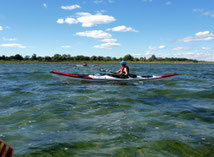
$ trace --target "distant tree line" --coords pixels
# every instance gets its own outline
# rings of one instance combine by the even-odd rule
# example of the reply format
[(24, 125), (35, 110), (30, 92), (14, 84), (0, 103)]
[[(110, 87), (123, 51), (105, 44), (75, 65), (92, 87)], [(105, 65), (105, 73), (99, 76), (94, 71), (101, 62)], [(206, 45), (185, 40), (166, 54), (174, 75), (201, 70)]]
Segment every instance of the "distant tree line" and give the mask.
[(165, 58), (157, 57), (154, 55), (153, 54), (150, 58), (142, 57), (139, 58), (135, 57), (131, 56), (133, 55), (128, 54), (123, 57), (119, 58), (107, 56), (108, 57), (98, 56), (90, 56), (92, 57), (82, 55), (72, 56), (68, 54), (62, 54), (64, 55), (56, 54), (52, 57), (48, 56), (42, 57), (35, 54), (31, 55), (33, 56), (28, 56), (28, 55), (24, 57), (22, 55), (18, 54), (17, 54), (13, 56), (6, 56), (4, 55), (0, 56), (0, 60), (7, 61), (43, 61), (48, 62), (67, 61), (119, 61), (123, 60), (130, 61), (136, 61), (153, 62), (157, 61), (164, 62), (164, 61), (171, 62), (181, 61), (182, 62), (189, 61), (193, 62), (197, 62), (199, 61), (185, 58)]

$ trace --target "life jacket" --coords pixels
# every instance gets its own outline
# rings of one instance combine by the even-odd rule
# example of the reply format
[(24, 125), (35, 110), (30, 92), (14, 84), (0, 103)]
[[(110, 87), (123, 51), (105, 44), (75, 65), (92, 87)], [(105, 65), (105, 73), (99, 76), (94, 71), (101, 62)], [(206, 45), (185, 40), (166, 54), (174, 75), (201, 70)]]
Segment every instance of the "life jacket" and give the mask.
[(121, 67), (120, 71), (119, 69), (119, 74), (122, 74), (126, 72), (124, 70), (126, 67), (129, 74), (129, 67), (125, 66), (123, 67)]
[(126, 67), (122, 67), (119, 71), (119, 75), (120, 74), (124, 73), (124, 68)]

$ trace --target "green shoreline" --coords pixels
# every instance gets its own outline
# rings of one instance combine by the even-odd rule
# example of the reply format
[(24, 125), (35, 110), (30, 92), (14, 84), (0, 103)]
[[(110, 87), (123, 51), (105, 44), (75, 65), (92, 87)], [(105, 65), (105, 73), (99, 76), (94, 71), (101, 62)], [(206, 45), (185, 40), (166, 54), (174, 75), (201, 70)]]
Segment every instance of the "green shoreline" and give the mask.
[[(69, 61), (58, 61), (56, 62), (52, 61), (46, 62), (48, 61), (0, 61), (0, 64), (81, 64), (85, 63), (90, 64), (119, 64), (119, 61), (71, 61), (73, 62)], [(172, 62), (174, 61), (170, 62), (165, 62), (155, 61), (151, 62), (147, 61), (127, 61), (128, 64), (214, 64), (214, 62), (208, 62), (202, 61), (194, 62), (188, 61), (184, 62), (180, 61)]]

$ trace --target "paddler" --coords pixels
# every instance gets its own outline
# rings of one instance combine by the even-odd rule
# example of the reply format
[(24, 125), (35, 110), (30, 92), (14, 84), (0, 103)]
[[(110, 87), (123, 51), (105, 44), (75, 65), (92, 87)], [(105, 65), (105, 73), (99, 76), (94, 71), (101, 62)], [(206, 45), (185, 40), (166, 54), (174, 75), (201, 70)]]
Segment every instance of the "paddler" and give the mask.
[(86, 64), (85, 62), (81, 65), (86, 66), (87, 66), (87, 62)]
[(121, 69), (115, 72), (121, 75), (123, 75), (128, 76), (129, 74), (129, 67), (127, 65), (126, 61), (122, 61), (120, 62), (121, 66)]

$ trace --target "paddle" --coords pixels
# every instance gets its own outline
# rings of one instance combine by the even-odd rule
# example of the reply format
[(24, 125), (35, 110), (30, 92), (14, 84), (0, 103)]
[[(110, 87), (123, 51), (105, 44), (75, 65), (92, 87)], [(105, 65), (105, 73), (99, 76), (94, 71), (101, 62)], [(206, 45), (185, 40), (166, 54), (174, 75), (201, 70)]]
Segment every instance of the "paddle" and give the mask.
[(108, 73), (112, 73), (110, 74), (106, 74), (117, 78), (127, 78), (128, 76), (123, 75), (125, 74), (120, 74), (116, 72), (112, 72), (112, 70), (108, 70), (100, 68), (99, 70), (102, 72)]
[(105, 72), (116, 73), (111, 71), (112, 70), (107, 70), (102, 68), (98, 69), (102, 72)]

